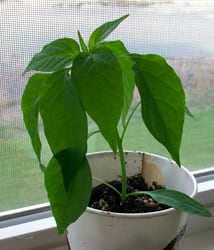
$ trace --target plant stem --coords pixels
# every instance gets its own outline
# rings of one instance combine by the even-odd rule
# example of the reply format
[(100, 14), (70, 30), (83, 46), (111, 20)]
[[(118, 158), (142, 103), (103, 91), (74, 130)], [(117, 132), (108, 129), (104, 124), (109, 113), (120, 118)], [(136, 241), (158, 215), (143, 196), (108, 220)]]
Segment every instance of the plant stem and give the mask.
[[(115, 187), (114, 187), (110, 184), (96, 177), (92, 177), (96, 180), (104, 184), (109, 187), (113, 190), (118, 194), (120, 195), (121, 199), (121, 201), (125, 201), (126, 200), (128, 196), (135, 195), (135, 193), (127, 194), (127, 182), (126, 169), (126, 165), (125, 156), (123, 148), (123, 140), (128, 126), (134, 114), (141, 103), (141, 101), (139, 101), (133, 109), (128, 118), (123, 128), (122, 134), (120, 138), (120, 136), (118, 131), (117, 130), (118, 147), (118, 151), (120, 160), (121, 172), (121, 182), (122, 186), (121, 189), (122, 189), (120, 193)], [(100, 132), (100, 130), (98, 130), (91, 132), (88, 136), (88, 138), (95, 134)]]
[(121, 139), (117, 130), (118, 143), (118, 147), (120, 162), (121, 169), (122, 181), (121, 179), (122, 183), (121, 198), (122, 201), (125, 201), (127, 197), (126, 190), (127, 192), (127, 184), (126, 169), (126, 165), (124, 153), (123, 149), (122, 140), (122, 136)]
[(119, 133), (117, 130), (118, 146), (119, 155), (120, 161), (121, 171), (122, 181), (121, 179), (122, 185), (121, 196), (121, 200), (124, 201), (127, 199), (127, 182), (126, 169), (126, 165), (124, 152), (123, 147), (123, 142), (124, 136), (130, 121), (137, 109), (141, 102), (142, 101), (139, 101), (134, 108), (128, 118), (124, 126), (121, 137), (120, 138)]

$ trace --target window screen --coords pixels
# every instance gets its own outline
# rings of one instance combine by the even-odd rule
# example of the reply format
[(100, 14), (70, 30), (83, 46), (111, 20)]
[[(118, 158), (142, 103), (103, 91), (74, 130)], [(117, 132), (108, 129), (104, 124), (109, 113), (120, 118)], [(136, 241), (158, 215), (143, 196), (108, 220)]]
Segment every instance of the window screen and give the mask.
[[(129, 17), (108, 39), (123, 39), (127, 47), (131, 52), (146, 53), (156, 53), (165, 56), (170, 64), (175, 67), (182, 80), (186, 91), (187, 103), (195, 118), (186, 117), (181, 156), (183, 165), (192, 170), (213, 166), (214, 158), (214, 75), (213, 69), (214, 63), (214, 0), (91, 0), (1, 0), (0, 5), (0, 92), (0, 211), (12, 209), (41, 203), (47, 200), (43, 185), (43, 176), (39, 168), (28, 137), (23, 124), (20, 108), (20, 98), (29, 75), (22, 75), (24, 69), (33, 54), (41, 49), (44, 44), (60, 37), (72, 37), (77, 38), (77, 30), (80, 30), (84, 37), (88, 37), (91, 31), (97, 26), (105, 22), (129, 13)], [(140, 110), (135, 116), (129, 128), (124, 147), (129, 150), (139, 150), (148, 151), (168, 156), (167, 152), (150, 135), (140, 121)], [(89, 142), (89, 152), (109, 149), (100, 136), (96, 134)], [(44, 147), (43, 152), (43, 161), (47, 162), (49, 155), (48, 147)], [(135, 92), (135, 102), (139, 96)]]

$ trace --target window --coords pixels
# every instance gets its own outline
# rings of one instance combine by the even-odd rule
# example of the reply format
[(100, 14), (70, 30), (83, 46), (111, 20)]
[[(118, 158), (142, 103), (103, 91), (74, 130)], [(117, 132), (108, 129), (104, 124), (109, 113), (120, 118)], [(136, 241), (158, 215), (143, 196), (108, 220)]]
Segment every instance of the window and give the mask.
[[(1, 23), (0, 46), (1, 50), (0, 110), (0, 211), (4, 211), (42, 203), (47, 201), (43, 185), (43, 177), (31, 147), (29, 138), (24, 128), (20, 108), (20, 100), (28, 75), (22, 75), (23, 70), (33, 54), (38, 51), (47, 42), (60, 37), (77, 37), (76, 29), (80, 31), (86, 38), (97, 25), (128, 13), (131, 15), (126, 22), (122, 24), (116, 32), (111, 35), (110, 39), (124, 39), (129, 50), (141, 53), (157, 53), (167, 57), (168, 62), (174, 66), (183, 81), (187, 96), (188, 106), (194, 115), (196, 119), (186, 117), (181, 157), (183, 165), (192, 170), (211, 167), (214, 161), (214, 125), (214, 51), (213, 47), (214, 39), (213, 27), (214, 23), (214, 2), (210, 0), (176, 0), (172, 1), (166, 0), (89, 0), (39, 0), (35, 1), (23, 0), (0, 1), (1, 11)], [(128, 136), (124, 146), (128, 149), (143, 150), (167, 155), (166, 151), (151, 138), (144, 126), (139, 123), (140, 113), (137, 113), (127, 134), (139, 133), (139, 141), (132, 140), (132, 136)], [(89, 151), (107, 150), (106, 146), (98, 134), (89, 140)], [(43, 151), (44, 161), (48, 160), (49, 151), (47, 146)]]

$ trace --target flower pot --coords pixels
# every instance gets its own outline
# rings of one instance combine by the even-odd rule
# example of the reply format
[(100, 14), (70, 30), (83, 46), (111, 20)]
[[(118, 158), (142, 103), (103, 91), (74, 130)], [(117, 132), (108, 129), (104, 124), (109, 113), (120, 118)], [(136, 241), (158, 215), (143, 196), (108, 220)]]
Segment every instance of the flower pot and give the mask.
[[(187, 214), (178, 210), (171, 208), (157, 212), (126, 214), (107, 212), (88, 207), (84, 214), (74, 223), (69, 226), (68, 231), (68, 240), (72, 250), (143, 250), (161, 250), (178, 249), (186, 227), (187, 218)], [(137, 152), (126, 152), (127, 172), (128, 177), (137, 173), (142, 172), (147, 182), (157, 181), (159, 184), (163, 184), (166, 188), (173, 189), (183, 192), (194, 198), (197, 190), (197, 185), (195, 180), (191, 173), (183, 167), (179, 168), (174, 162), (166, 158), (153, 154)], [(120, 175), (120, 168), (119, 157), (110, 152), (102, 152), (89, 155), (88, 158), (91, 165), (93, 176), (101, 178), (105, 180), (110, 181)], [(94, 181), (94, 185), (100, 184)]]

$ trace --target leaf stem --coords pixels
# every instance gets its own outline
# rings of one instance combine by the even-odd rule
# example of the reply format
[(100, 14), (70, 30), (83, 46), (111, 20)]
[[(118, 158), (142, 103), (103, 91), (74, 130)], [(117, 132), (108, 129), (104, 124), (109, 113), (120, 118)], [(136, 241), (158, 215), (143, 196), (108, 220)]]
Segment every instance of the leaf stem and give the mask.
[(119, 191), (119, 190), (114, 187), (114, 186), (107, 182), (97, 177), (93, 176), (93, 179), (107, 186), (116, 192), (121, 198), (122, 199), (121, 195), (122, 197), (122, 195)]
[(100, 133), (100, 130), (96, 130), (91, 132), (88, 134), (88, 139), (95, 134)]
[(122, 142), (124, 137), (124, 136), (126, 132), (128, 126), (134, 114), (141, 103), (141, 101), (139, 101), (133, 109), (128, 118), (124, 126), (123, 131), (121, 137)]
[(127, 198), (131, 196), (140, 195), (149, 195), (149, 192), (153, 192), (151, 191), (135, 191), (137, 192), (133, 192), (126, 194)]

